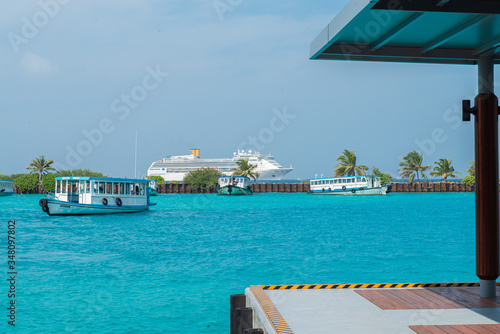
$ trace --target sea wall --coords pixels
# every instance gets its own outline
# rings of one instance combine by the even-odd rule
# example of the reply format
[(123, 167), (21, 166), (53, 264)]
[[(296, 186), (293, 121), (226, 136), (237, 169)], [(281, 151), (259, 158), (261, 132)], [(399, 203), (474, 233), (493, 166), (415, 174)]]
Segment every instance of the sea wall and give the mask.
[[(392, 183), (390, 192), (399, 193), (424, 192), (474, 192), (476, 187), (460, 183), (449, 183), (441, 182), (425, 183)], [(309, 192), (310, 188), (308, 183), (252, 183), (251, 188), (254, 193), (266, 193), (270, 192), (289, 193), (300, 193)], [(173, 194), (178, 193), (182, 194), (187, 193), (217, 193), (217, 188), (209, 188), (198, 190), (191, 189), (190, 185), (182, 184), (163, 184), (158, 186), (158, 192)], [(14, 192), (18, 194), (38, 194), (47, 193), (40, 189), (31, 190), (22, 192), (21, 190), (14, 186)]]
[(455, 183), (441, 182), (425, 183), (393, 183), (391, 188), (391, 192), (400, 192), (404, 193), (413, 192), (475, 192), (475, 186), (467, 185), (463, 183)]

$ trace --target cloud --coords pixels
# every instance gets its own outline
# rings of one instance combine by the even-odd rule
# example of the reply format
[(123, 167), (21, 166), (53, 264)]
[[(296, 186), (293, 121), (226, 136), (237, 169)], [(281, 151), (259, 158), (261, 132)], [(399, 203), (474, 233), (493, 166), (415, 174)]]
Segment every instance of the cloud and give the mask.
[(50, 74), (54, 72), (54, 67), (48, 60), (41, 57), (31, 52), (26, 52), (22, 57), (20, 61), (21, 68), (28, 74), (35, 75), (46, 75)]

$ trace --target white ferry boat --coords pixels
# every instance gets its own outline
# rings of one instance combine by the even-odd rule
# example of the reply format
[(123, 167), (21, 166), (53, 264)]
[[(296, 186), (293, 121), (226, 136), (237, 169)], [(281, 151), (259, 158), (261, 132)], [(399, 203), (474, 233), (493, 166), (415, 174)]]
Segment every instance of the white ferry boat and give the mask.
[(14, 194), (14, 181), (8, 180), (0, 180), (0, 196), (8, 196)]
[(256, 152), (240, 150), (234, 153), (232, 158), (220, 159), (200, 159), (200, 149), (191, 149), (191, 155), (173, 156), (152, 163), (147, 172), (148, 176), (158, 175), (163, 177), (167, 181), (182, 181), (185, 175), (190, 171), (205, 168), (211, 168), (216, 169), (227, 176), (231, 175), (233, 169), (237, 168), (236, 162), (241, 159), (248, 159), (250, 164), (258, 166), (253, 170), (259, 174), (259, 181), (281, 180), (287, 174), (293, 170), (292, 165), (288, 168), (283, 167), (276, 161), (272, 155), (264, 155)]
[(223, 176), (218, 178), (218, 187), (217, 192), (221, 195), (251, 195), (252, 191), (250, 185), (250, 178), (243, 176)]
[(38, 202), (43, 211), (51, 216), (58, 215), (77, 215), (100, 214), (123, 213), (137, 212), (146, 210), (157, 203), (150, 203), (148, 183), (152, 180), (142, 179), (131, 179), (92, 177), (55, 177), (55, 190), (53, 198), (43, 198)]
[(364, 175), (360, 176), (346, 176), (342, 177), (320, 178), (310, 179), (310, 189), (309, 194), (326, 195), (385, 195), (387, 192), (387, 186), (381, 184), (379, 176), (374, 175)]

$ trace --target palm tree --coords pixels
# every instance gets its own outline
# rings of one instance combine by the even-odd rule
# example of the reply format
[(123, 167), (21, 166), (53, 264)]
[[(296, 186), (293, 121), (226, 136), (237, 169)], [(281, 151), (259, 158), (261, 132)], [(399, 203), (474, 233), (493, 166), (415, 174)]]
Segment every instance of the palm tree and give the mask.
[(408, 153), (398, 165), (402, 168), (397, 169), (401, 171), (400, 175), (404, 178), (409, 178), (409, 182), (412, 183), (416, 175), (417, 179), (417, 182), (420, 182), (419, 177), (419, 173), (424, 176), (427, 181), (429, 179), (424, 172), (432, 166), (428, 165), (422, 165), (423, 161), (423, 154), (418, 152), (414, 150), (414, 151)]
[(353, 151), (350, 151), (346, 149), (343, 151), (343, 155), (339, 156), (336, 160), (340, 162), (334, 167), (334, 172), (335, 172), (334, 176), (355, 176), (356, 174), (361, 175), (365, 175), (366, 173), (365, 171), (369, 169), (367, 166), (361, 165), (356, 165), (356, 156)]
[(458, 174), (461, 175), (461, 173), (457, 171), (455, 171), (453, 167), (451, 165), (452, 159), (447, 159), (445, 158), (435, 162), (438, 166), (434, 167), (434, 171), (430, 173), (431, 175), (439, 177), (441, 176), (443, 177), (443, 181), (446, 182), (448, 176), (449, 177), (454, 177), (458, 176), (454, 174)]
[(476, 161), (472, 160), (467, 167), (466, 172), (467, 172), (471, 175), (474, 176), (475, 174), (475, 162)]
[(254, 172), (254, 170), (257, 166), (258, 165), (253, 165), (248, 163), (248, 159), (241, 159), (237, 161), (236, 162), (236, 163), (238, 167), (234, 169), (232, 169), (233, 173), (231, 174), (234, 176), (243, 176), (250, 177), (255, 181), (259, 176), (258, 172)]
[(56, 170), (55, 168), (50, 166), (55, 162), (52, 160), (45, 160), (45, 156), (44, 155), (40, 155), (40, 157), (34, 159), (30, 159), (31, 161), (30, 165), (26, 167), (27, 169), (31, 170), (30, 174), (37, 172), (39, 175), (39, 180), (38, 185), (42, 185), (42, 175), (46, 174), (49, 170)]

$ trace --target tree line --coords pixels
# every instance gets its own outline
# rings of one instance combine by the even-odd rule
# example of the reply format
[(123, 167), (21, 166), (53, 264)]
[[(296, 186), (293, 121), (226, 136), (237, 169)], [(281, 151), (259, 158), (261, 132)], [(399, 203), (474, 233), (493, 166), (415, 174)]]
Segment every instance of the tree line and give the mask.
[[(448, 177), (455, 178), (462, 173), (455, 170), (452, 164), (452, 159), (446, 158), (442, 158), (434, 162), (437, 166), (425, 165), (423, 162), (423, 154), (414, 150), (408, 153), (399, 164), (399, 170), (401, 178), (408, 179), (410, 183), (414, 182), (416, 177), (416, 182), (420, 182), (421, 177), (428, 181), (427, 171), (432, 176), (439, 178), (446, 182)], [(334, 168), (334, 176), (345, 176), (366, 175), (369, 167), (357, 164), (357, 158), (353, 151), (345, 149), (342, 154), (337, 159), (338, 164)], [(469, 175), (463, 178), (462, 182), (471, 185), (475, 185), (475, 166), (474, 161), (470, 161), (466, 171)], [(371, 174), (381, 176), (381, 182), (387, 184), (392, 182), (393, 177), (387, 173), (382, 173), (378, 168), (373, 167)]]

